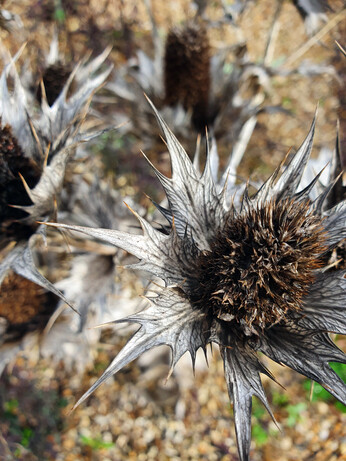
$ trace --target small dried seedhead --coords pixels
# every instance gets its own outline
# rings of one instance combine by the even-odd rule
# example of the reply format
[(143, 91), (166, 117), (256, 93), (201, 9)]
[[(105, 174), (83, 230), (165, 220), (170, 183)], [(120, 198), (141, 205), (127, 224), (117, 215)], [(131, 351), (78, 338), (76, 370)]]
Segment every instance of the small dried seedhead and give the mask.
[(324, 245), (325, 239), (321, 220), (309, 212), (309, 202), (283, 201), (272, 201), (261, 207), (255, 207), (238, 215), (230, 214), (224, 226), (218, 233), (209, 250), (201, 253), (196, 264), (196, 277), (193, 296), (194, 302), (222, 320), (240, 324), (244, 333), (248, 335), (256, 332), (256, 328), (262, 330), (278, 322), (290, 311), (300, 311), (303, 297), (314, 279), (314, 270), (321, 265), (321, 254), (325, 249)]
[(11, 271), (5, 278), (1, 285), (0, 298), (0, 317), (7, 321), (6, 338), (13, 340), (21, 336), (26, 332), (44, 328), (53, 312), (57, 304), (57, 297), (36, 284), (20, 276)]
[(1, 126), (1, 118), (0, 120), (0, 228), (2, 235), (10, 235), (14, 234), (19, 238), (32, 233), (32, 231), (21, 223), (14, 222), (23, 218), (28, 215), (24, 211), (8, 206), (11, 205), (18, 205), (22, 206), (31, 205), (31, 201), (25, 189), (19, 173), (24, 177), (30, 188), (33, 188), (37, 183), (40, 177), (41, 172), (37, 165), (30, 159), (25, 156), (20, 147), (17, 140), (13, 135), (10, 125)]
[[(69, 77), (71, 73), (71, 68), (60, 63), (57, 63), (46, 68), (42, 75), (42, 79), (44, 86), (46, 94), (47, 101), (50, 106), (52, 106), (60, 94)], [(37, 88), (36, 96), (39, 103), (41, 103), (42, 97), (42, 88), (40, 83)]]
[(208, 110), (210, 83), (210, 47), (207, 32), (204, 26), (196, 22), (190, 22), (181, 28), (173, 28), (168, 35), (165, 46), (164, 67), (165, 103), (171, 106), (181, 104), (187, 110), (191, 109), (193, 112), (193, 120), (195, 125), (198, 130), (203, 130), (208, 123)]

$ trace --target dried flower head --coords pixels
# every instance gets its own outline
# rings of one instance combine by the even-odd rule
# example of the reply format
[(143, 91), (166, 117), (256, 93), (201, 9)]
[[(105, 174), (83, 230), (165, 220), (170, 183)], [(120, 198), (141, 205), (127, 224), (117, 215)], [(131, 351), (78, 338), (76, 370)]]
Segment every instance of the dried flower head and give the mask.
[[(60, 94), (64, 87), (71, 73), (71, 69), (68, 65), (64, 65), (61, 61), (50, 65), (45, 69), (42, 74), (42, 84), (43, 82), (46, 98), (49, 105), (51, 107)], [(36, 96), (39, 103), (41, 103), (42, 99), (42, 87), (39, 83)]]
[[(16, 206), (28, 215), (25, 220), (25, 224), (32, 224), (39, 219), (43, 219), (54, 210), (54, 203), (62, 188), (67, 164), (75, 150), (76, 145), (82, 141), (92, 137), (91, 133), (81, 133), (81, 125), (86, 116), (92, 95), (107, 77), (110, 71), (109, 66), (104, 72), (95, 74), (110, 52), (107, 50), (91, 62), (77, 65), (60, 92), (59, 96), (51, 106), (47, 102), (46, 95), (42, 94), (41, 111), (33, 110), (31, 102), (33, 98), (22, 84), (16, 69), (15, 64), (20, 55), (21, 49), (12, 61), (5, 67), (1, 75), (0, 111), (2, 135), (2, 158), (11, 174), (14, 180), (21, 180), (30, 203), (26, 205), (16, 202), (16, 197), (8, 197), (7, 205)], [(77, 80), (74, 94), (68, 96), (68, 92), (73, 80)], [(14, 82), (14, 87), (11, 92), (7, 83), (11, 77)], [(35, 175), (35, 182), (31, 179)]]
[(189, 22), (182, 27), (176, 27), (171, 30), (166, 38), (164, 60), (164, 75), (165, 103), (170, 106), (175, 106), (180, 103), (185, 110), (193, 110), (192, 119), (194, 124), (197, 129), (201, 131), (209, 124), (208, 117), (208, 104), (210, 89), (210, 46), (206, 27), (198, 22)]
[[(50, 292), (44, 289), (38, 285), (26, 279), (11, 271), (10, 271), (4, 279), (1, 286), (0, 299), (0, 317), (2, 320), (2, 326), (4, 330), (4, 320), (7, 325), (1, 336), (1, 343), (20, 339), (28, 332), (38, 330), (43, 330), (49, 320), (57, 305), (58, 298)], [(0, 369), (2, 369), (2, 364), (0, 364)]]
[(30, 188), (34, 188), (38, 182), (42, 171), (40, 168), (32, 159), (25, 156), (17, 140), (12, 133), (11, 125), (0, 126), (0, 226), (2, 237), (12, 235), (20, 239), (32, 234), (32, 226), (17, 222), (21, 219), (28, 215), (24, 211), (8, 206), (14, 204), (22, 206), (28, 206), (32, 204), (20, 176), (21, 175), (26, 178), (26, 182)]
[[(206, 126), (220, 137), (225, 137), (234, 144), (246, 145), (256, 123), (255, 117), (259, 110), (267, 110), (263, 107), (264, 89), (268, 89), (270, 79), (265, 69), (251, 62), (248, 57), (244, 43), (233, 45), (226, 45), (224, 49), (211, 52), (208, 36), (208, 27), (197, 19), (187, 22), (183, 25), (174, 27), (169, 31), (165, 40), (160, 36), (152, 14), (152, 35), (154, 56), (150, 57), (143, 50), (138, 50), (136, 56), (125, 65), (117, 70), (114, 80), (108, 83), (106, 87), (125, 103), (131, 112), (130, 122), (123, 128), (133, 133), (150, 146), (158, 140), (158, 131), (153, 121), (153, 116), (143, 97), (143, 91), (152, 100), (162, 116), (186, 144), (191, 142), (191, 130), (200, 132), (204, 135)], [(115, 116), (116, 124), (124, 121), (123, 103)], [(240, 141), (243, 129), (248, 131)], [(254, 79), (255, 85), (251, 83)]]
[(319, 173), (305, 189), (299, 191), (299, 184), (311, 151), (314, 131), (314, 122), (306, 139), (285, 168), (281, 165), (251, 198), (246, 187), (240, 204), (229, 196), (227, 183), (221, 190), (212, 178), (213, 166), (208, 158), (203, 173), (199, 174), (186, 153), (160, 116), (156, 111), (157, 118), (165, 137), (171, 158), (172, 177), (168, 178), (153, 168), (167, 195), (168, 207), (158, 207), (169, 223), (169, 233), (159, 230), (137, 215), (143, 230), (143, 236), (107, 229), (99, 229), (53, 224), (59, 227), (81, 232), (124, 249), (139, 258), (140, 262), (132, 267), (146, 270), (165, 281), (165, 286), (153, 297), (149, 297), (150, 305), (142, 311), (119, 321), (141, 324), (139, 328), (100, 378), (78, 402), (82, 402), (104, 381), (147, 350), (162, 344), (168, 345), (172, 351), (172, 370), (182, 355), (188, 351), (194, 364), (197, 350), (213, 342), (220, 346), (229, 394), (233, 401), (235, 422), (240, 460), (245, 461), (249, 459), (251, 433), (251, 413), (252, 395), (257, 396), (272, 415), (260, 378), (260, 372), (273, 378), (256, 353), (261, 352), (276, 362), (286, 365), (321, 384), (339, 400), (346, 403), (346, 385), (328, 364), (332, 361), (345, 363), (345, 355), (330, 339), (327, 332), (346, 333), (346, 284), (345, 271), (329, 272), (325, 257), (346, 235), (346, 213), (345, 200), (328, 209), (326, 199), (333, 186), (332, 181), (313, 202), (308, 196), (318, 181)]
[[(57, 213), (57, 205), (64, 185), (66, 169), (80, 142), (97, 136), (95, 132), (81, 133), (81, 125), (86, 116), (92, 95), (104, 81), (110, 71), (109, 66), (104, 72), (97, 72), (108, 55), (109, 49), (89, 63), (80, 63), (71, 74), (54, 103), (50, 106), (43, 92), (40, 108), (33, 105), (34, 96), (24, 87), (16, 69), (16, 62), (20, 55), (20, 50), (14, 58), (10, 58), (1, 75), (0, 104), (0, 228), (0, 322), (2, 326), (0, 340), (4, 347), (0, 347), (0, 372), (25, 341), (25, 332), (41, 332), (57, 306), (56, 296), (71, 305), (60, 291), (42, 275), (35, 265), (35, 258), (39, 252), (35, 243), (39, 237), (45, 238), (45, 233), (37, 221), (48, 219)], [(21, 322), (15, 325), (8, 315), (9, 300), (13, 298), (13, 286), (17, 286), (16, 304), (13, 308), (13, 314), (20, 311), (31, 313), (31, 317), (26, 320), (24, 329)], [(24, 334), (17, 337), (17, 341), (7, 342), (16, 328)], [(73, 80), (77, 80), (75, 91), (68, 95), (69, 89)], [(40, 306), (48, 308), (41, 311), (36, 309)], [(45, 292), (43, 298), (37, 295)], [(46, 304), (42, 298), (49, 300)]]
[(260, 334), (264, 329), (281, 321), (290, 311), (297, 312), (301, 311), (302, 300), (314, 278), (314, 270), (322, 264), (320, 259), (324, 249), (323, 228), (319, 219), (309, 212), (309, 203), (286, 199), (279, 201), (269, 201), (262, 206), (252, 207), (239, 214), (232, 210), (228, 214), (225, 222), (215, 235), (210, 243), (210, 249), (202, 251), (195, 260), (195, 269), (189, 278), (191, 286), (191, 298), (195, 305), (202, 307), (218, 318), (230, 322), (247, 335)]

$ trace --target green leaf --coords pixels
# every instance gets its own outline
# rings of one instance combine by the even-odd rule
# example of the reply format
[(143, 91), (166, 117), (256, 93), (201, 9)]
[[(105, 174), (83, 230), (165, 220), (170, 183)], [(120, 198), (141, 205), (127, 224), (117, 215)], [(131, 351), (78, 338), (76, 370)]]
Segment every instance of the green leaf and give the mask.
[(341, 403), (342, 402), (337, 401), (336, 403), (335, 401), (335, 406), (340, 412), (345, 413), (346, 413), (346, 406)]
[(81, 441), (83, 444), (88, 446), (93, 449), (97, 450), (102, 449), (106, 449), (111, 448), (115, 446), (115, 444), (111, 442), (107, 442), (103, 441), (100, 437), (96, 438), (86, 437), (88, 436), (81, 435)]
[(307, 405), (301, 402), (295, 405), (287, 405), (286, 409), (288, 413), (288, 417), (286, 423), (288, 427), (292, 427), (297, 424), (296, 423), (302, 419), (302, 413), (305, 409), (306, 411)]
[(66, 15), (64, 9), (61, 7), (57, 7), (55, 10), (54, 14), (54, 18), (57, 22), (62, 23), (66, 20)]
[[(307, 391), (309, 398), (311, 391), (311, 386), (313, 386), (311, 397), (311, 401), (314, 402), (316, 401), (335, 402), (334, 404), (336, 408), (344, 413), (346, 412), (346, 407), (342, 403), (337, 401), (332, 395), (319, 384), (311, 381), (312, 380), (306, 380), (303, 385), (304, 389)], [(346, 382), (346, 368), (343, 363), (333, 362), (329, 364), (333, 370)]]
[(252, 433), (253, 437), (256, 442), (257, 445), (260, 446), (266, 443), (268, 439), (268, 434), (266, 430), (259, 424), (254, 424), (252, 428)]
[(272, 399), (273, 405), (283, 407), (287, 405), (289, 401), (289, 397), (285, 394), (277, 391), (274, 391), (272, 395)]
[(12, 399), (4, 403), (4, 408), (5, 412), (12, 413), (18, 408), (18, 400), (16, 399)]
[(22, 446), (27, 447), (29, 446), (30, 440), (31, 439), (33, 435), (33, 431), (31, 428), (25, 427), (22, 432), (22, 436), (21, 443)]

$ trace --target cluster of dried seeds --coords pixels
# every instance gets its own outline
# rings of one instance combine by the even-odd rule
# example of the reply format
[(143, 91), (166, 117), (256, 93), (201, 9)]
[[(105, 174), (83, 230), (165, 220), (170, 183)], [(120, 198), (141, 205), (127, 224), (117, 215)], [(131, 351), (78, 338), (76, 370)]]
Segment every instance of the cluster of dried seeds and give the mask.
[(289, 311), (298, 312), (309, 287), (314, 280), (314, 270), (322, 265), (321, 256), (325, 250), (323, 229), (320, 219), (309, 212), (309, 201), (298, 202), (289, 199), (282, 201), (271, 201), (261, 207), (248, 209), (237, 215), (233, 209), (210, 245), (210, 250), (204, 250), (197, 259), (196, 264), (194, 290), (192, 297), (195, 303), (205, 309), (209, 309), (221, 320), (234, 323), (248, 334), (257, 333), (256, 328), (263, 329), (280, 321)]

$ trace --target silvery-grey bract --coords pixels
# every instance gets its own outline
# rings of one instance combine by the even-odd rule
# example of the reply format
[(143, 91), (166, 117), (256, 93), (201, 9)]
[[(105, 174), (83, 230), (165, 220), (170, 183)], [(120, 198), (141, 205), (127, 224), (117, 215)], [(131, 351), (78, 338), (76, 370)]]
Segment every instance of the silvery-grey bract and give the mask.
[(293, 0), (293, 2), (305, 23), (305, 28), (308, 35), (312, 35), (316, 33), (327, 20), (326, 12), (331, 9), (330, 8), (327, 1), (317, 0)]
[(16, 34), (20, 36), (22, 36), (23, 28), (23, 24), (19, 15), (15, 14), (14, 14), (10, 11), (6, 9), (0, 9), (0, 28), (5, 30), (10, 33)]
[(119, 321), (141, 324), (139, 328), (100, 378), (78, 402), (84, 401), (101, 383), (149, 349), (164, 344), (172, 349), (172, 370), (182, 355), (188, 351), (194, 364), (197, 350), (213, 342), (218, 343), (224, 363), (225, 377), (234, 408), (234, 416), (240, 460), (249, 460), (251, 433), (251, 407), (253, 394), (259, 398), (273, 417), (261, 381), (260, 372), (275, 379), (261, 361), (258, 352), (318, 382), (340, 401), (346, 403), (346, 386), (328, 362), (345, 362), (345, 355), (330, 339), (328, 332), (346, 334), (346, 287), (345, 270), (329, 270), (330, 253), (346, 236), (346, 204), (344, 200), (328, 209), (327, 198), (336, 180), (328, 184), (313, 201), (309, 195), (319, 181), (319, 174), (302, 190), (299, 185), (312, 148), (315, 121), (304, 142), (285, 168), (281, 165), (251, 198), (246, 187), (241, 202), (237, 203), (228, 192), (227, 177), (221, 190), (213, 179), (211, 162), (209, 158), (201, 175), (159, 114), (155, 112), (166, 141), (172, 163), (172, 177), (168, 178), (153, 167), (167, 195), (168, 207), (157, 206), (169, 223), (167, 230), (157, 229), (137, 215), (144, 235), (135, 235), (114, 230), (52, 224), (57, 227), (78, 231), (124, 249), (137, 257), (141, 261), (132, 267), (147, 270), (166, 284), (148, 299), (150, 303), (146, 309)]
[[(328, 20), (326, 12), (331, 9), (326, 0), (293, 0), (293, 3), (304, 21), (305, 29), (307, 34), (310, 35), (317, 33), (324, 23)], [(250, 0), (235, 0), (230, 6), (226, 1), (222, 0), (222, 5), (224, 16), (221, 22), (237, 24), (246, 9), (248, 9), (251, 4)], [(278, 13), (282, 6), (277, 4)], [(202, 3), (199, 0), (198, 3)]]

